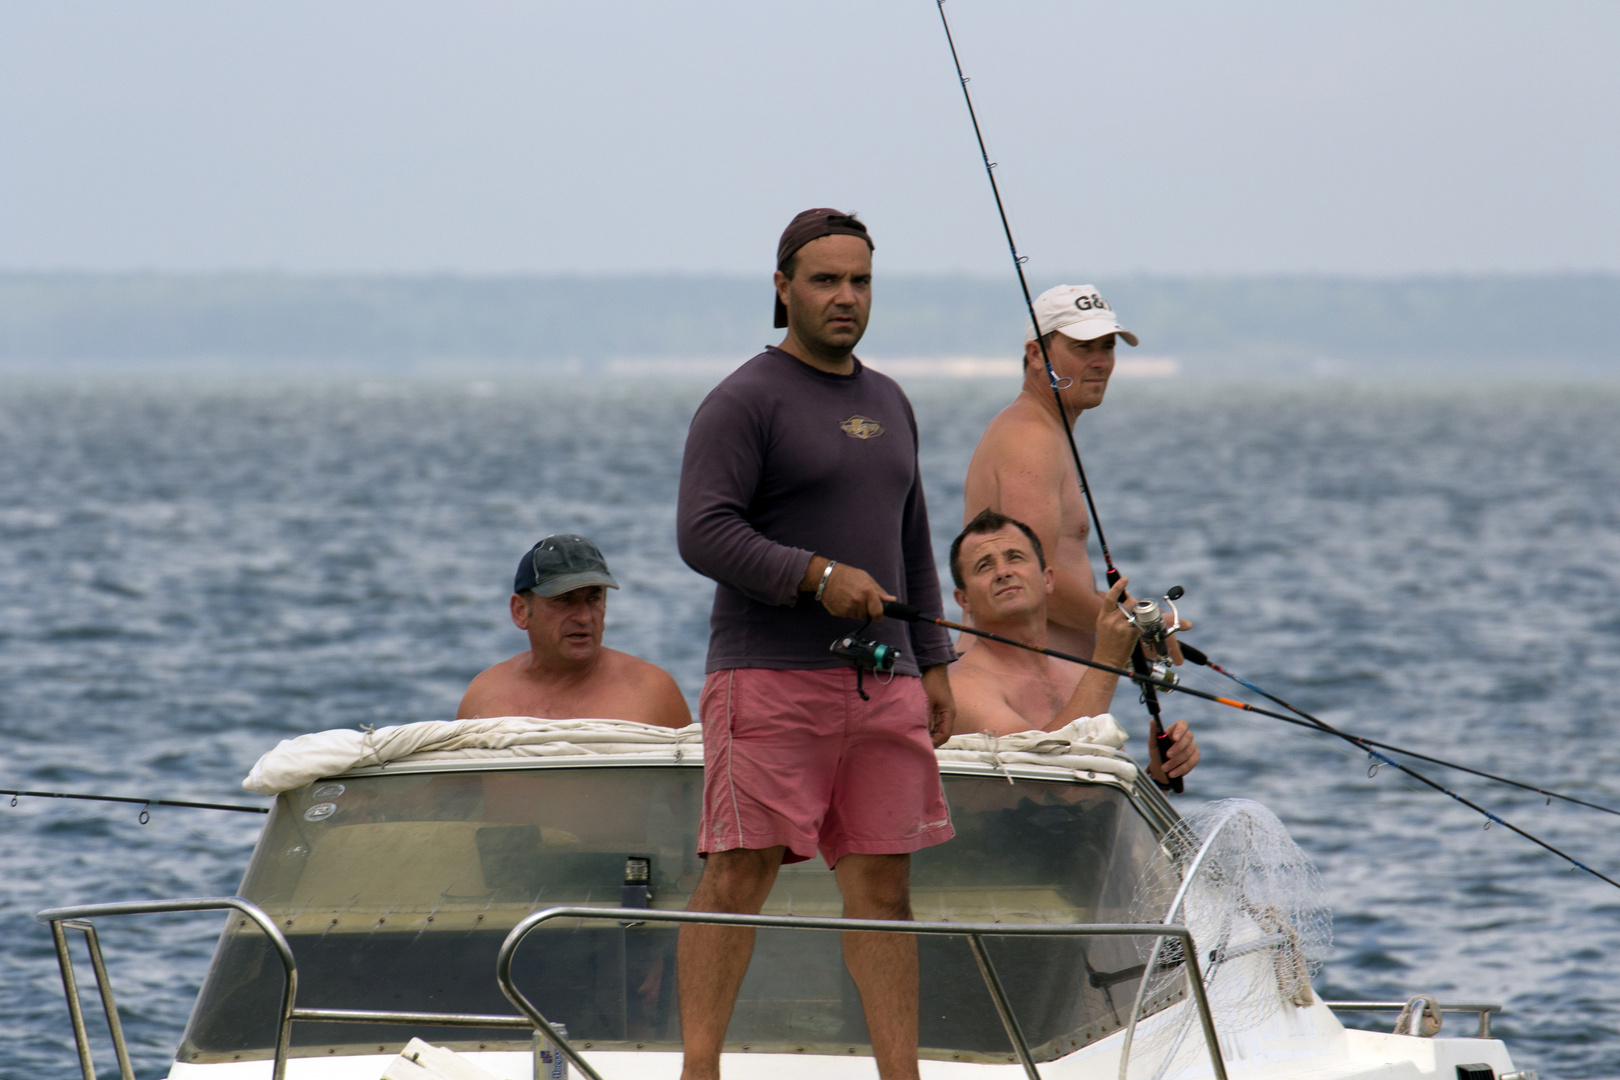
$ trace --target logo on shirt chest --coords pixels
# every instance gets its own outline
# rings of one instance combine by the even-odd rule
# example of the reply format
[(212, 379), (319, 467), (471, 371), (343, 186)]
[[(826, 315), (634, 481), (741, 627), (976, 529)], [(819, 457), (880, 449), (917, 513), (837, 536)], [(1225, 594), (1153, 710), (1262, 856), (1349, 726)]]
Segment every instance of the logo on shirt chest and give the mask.
[(863, 440), (874, 438), (882, 434), (884, 429), (880, 423), (864, 416), (857, 414), (840, 423), (840, 427), (849, 437)]

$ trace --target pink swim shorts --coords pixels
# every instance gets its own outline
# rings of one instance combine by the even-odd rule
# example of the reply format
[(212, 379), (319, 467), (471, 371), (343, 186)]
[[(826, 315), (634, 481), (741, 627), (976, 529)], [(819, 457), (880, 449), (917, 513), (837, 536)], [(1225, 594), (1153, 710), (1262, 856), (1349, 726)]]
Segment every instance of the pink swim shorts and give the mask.
[(868, 673), (863, 682), (871, 701), (858, 697), (855, 669), (779, 670), (747, 668), (716, 671), (707, 676), (699, 707), (705, 754), (705, 788), (699, 852), (786, 847), (785, 862), (807, 861), (818, 849), (830, 868), (846, 854), (907, 854), (948, 840), (954, 835), (928, 730), (928, 704), (919, 677), (896, 676), (886, 684)]

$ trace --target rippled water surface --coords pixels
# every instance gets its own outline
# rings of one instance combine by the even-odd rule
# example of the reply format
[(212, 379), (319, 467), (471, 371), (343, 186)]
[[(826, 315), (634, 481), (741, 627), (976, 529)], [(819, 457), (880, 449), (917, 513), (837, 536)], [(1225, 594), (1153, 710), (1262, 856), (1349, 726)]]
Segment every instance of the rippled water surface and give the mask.
[[(608, 642), (665, 664), (694, 699), (701, 681), (709, 587), (675, 556), (671, 521), (681, 444), (704, 384), (218, 383), (0, 383), (0, 786), (258, 803), (237, 786), (256, 757), (282, 737), (322, 728), (449, 718), (469, 677), (522, 644), (503, 610), (516, 557), (545, 532), (582, 531), (602, 545), (624, 589), (610, 598)], [(1611, 386), (1519, 387), (1300, 385), (1265, 388), (1165, 382), (1121, 385), (1081, 426), (1081, 442), (1116, 559), (1140, 587), (1186, 586), (1198, 643), (1225, 665), (1342, 727), (1618, 805), (1620, 688), (1620, 391)], [(1519, 1063), (1553, 1079), (1620, 1075), (1620, 892), (1386, 769), (1373, 779), (1357, 752), (1274, 722), (1180, 699), (1206, 750), (1184, 803), (1242, 794), (1271, 805), (1318, 863), (1334, 904), (1336, 945), (1317, 986), (1328, 997), (1402, 998), (1419, 992), (1506, 1005), (1496, 1027)], [(234, 892), (260, 817), (158, 807), (143, 826), (135, 806), (0, 799), (0, 1075), (64, 1078), (78, 1074), (49, 936), (31, 914), (53, 904)], [(219, 927), (210, 917), (114, 923), (104, 932), (140, 1076), (162, 1076)], [(961, 476), (978, 432), (1013, 390), (1003, 383), (916, 382), (912, 386), (940, 554), (960, 521)], [(1459, 791), (1619, 878), (1618, 819), (1434, 771)], [(1122, 694), (1115, 712), (1140, 733), (1139, 709)]]

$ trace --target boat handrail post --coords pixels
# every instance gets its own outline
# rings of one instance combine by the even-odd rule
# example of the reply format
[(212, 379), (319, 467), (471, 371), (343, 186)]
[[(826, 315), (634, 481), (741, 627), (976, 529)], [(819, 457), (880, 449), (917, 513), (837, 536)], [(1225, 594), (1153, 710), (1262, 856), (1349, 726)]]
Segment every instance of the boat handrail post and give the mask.
[(502, 992), (558, 1050), (589, 1080), (604, 1080), (601, 1076), (537, 1009), (515, 985), (511, 973), (512, 958), (518, 945), (536, 925), (548, 918), (573, 909), (554, 907), (531, 913), (519, 922), (503, 941), (497, 956), (496, 979)]
[(59, 964), (83, 1080), (97, 1080), (90, 1050), (89, 1041), (72, 960), (63, 927), (64, 920), (51, 920), (50, 927)]
[[(113, 990), (96, 929), (92, 922), (74, 919), (55, 924), (80, 931), (85, 939), (119, 1069), (121, 1080), (135, 1080), (133, 1068), (128, 1055), (127, 1044), (117, 1009)], [(71, 965), (71, 956), (66, 954), (65, 933), (59, 953), (59, 962), (65, 957)], [(83, 1049), (84, 1056), (88, 1057), (88, 1044)]]
[(1100, 936), (1175, 938), (1181, 943), (1215, 1080), (1228, 1080), (1191, 933), (1187, 926), (1170, 923), (1018, 923), (930, 922), (635, 909), (559, 906), (533, 911), (514, 926), (498, 949), (496, 980), (504, 995), (543, 1032), (589, 1080), (603, 1080), (599, 1073), (581, 1057), (516, 986), (512, 978), (512, 960), (518, 946), (541, 923), (559, 918), (724, 925), (744, 927), (939, 935), (967, 937), (998, 1008), (1014, 1048), (1031, 1080), (1041, 1079), (1006, 995), (980, 939), (985, 936), (1029, 937)]
[[(1188, 980), (1192, 989), (1206, 1044), (1210, 1049), (1216, 1080), (1226, 1080), (1223, 1059), (1219, 1049), (1219, 1043), (1194, 941), (1189, 928), (1181, 925), (1174, 925), (1175, 936), (1180, 941), (1186, 961)], [(1146, 970), (1144, 970), (1144, 983), (1146, 979)]]
[(35, 918), (50, 925), (62, 973), (84, 1080), (96, 1080), (81, 1004), (63, 927), (78, 929), (86, 935), (102, 1001), (112, 1035), (122, 1080), (135, 1080), (96, 932), (89, 920), (100, 917), (224, 910), (235, 910), (253, 921), (272, 943), (284, 968), (285, 980), (278, 1025), (272, 1080), (285, 1080), (297, 986), (296, 962), (287, 940), (271, 918), (252, 901), (233, 896), (86, 905), (49, 909), (39, 912)]
[(1004, 988), (980, 936), (974, 932), (967, 935), (969, 945), (1002, 1023), (1029, 1080), (1040, 1080), (1040, 1075), (1034, 1063), (1024, 1034), (1013, 1010), (1005, 994)]

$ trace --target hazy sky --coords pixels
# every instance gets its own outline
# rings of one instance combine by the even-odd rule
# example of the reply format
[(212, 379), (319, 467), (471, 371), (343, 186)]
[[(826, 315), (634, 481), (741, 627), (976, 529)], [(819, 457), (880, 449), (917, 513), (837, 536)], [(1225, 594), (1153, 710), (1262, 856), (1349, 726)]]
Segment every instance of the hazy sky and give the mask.
[[(1008, 273), (1007, 259), (933, 0), (570, 3), (382, 0), (0, 1), (0, 268), (509, 272), (770, 271), (776, 236), (791, 213), (814, 204), (858, 209), (874, 229), (880, 270)], [(1389, 0), (1088, 3), (950, 0), (948, 9), (1018, 234), (1035, 270), (1083, 269), (1089, 273), (1620, 271), (1620, 7), (1612, 0)]]

